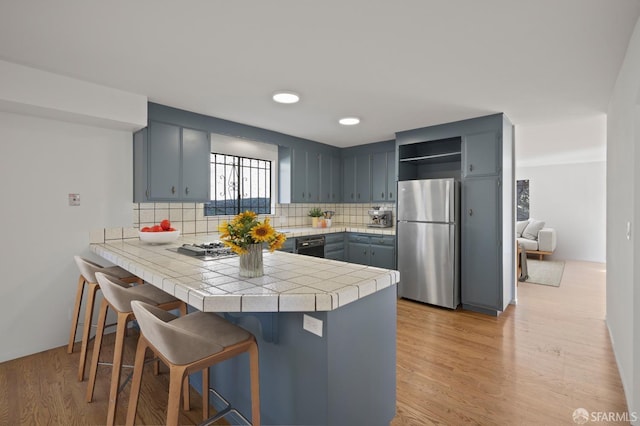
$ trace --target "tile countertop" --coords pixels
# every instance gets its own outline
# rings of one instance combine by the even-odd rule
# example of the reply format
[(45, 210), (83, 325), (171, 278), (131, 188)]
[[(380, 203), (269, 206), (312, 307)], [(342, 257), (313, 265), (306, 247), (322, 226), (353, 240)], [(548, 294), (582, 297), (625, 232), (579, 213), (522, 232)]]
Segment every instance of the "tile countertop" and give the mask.
[[(91, 250), (105, 259), (125, 269), (202, 311), (225, 312), (293, 312), (330, 311), (346, 305), (399, 282), (399, 272), (390, 270), (326, 259), (281, 252), (264, 251), (264, 277), (246, 278), (238, 276), (239, 261), (237, 256), (215, 260), (205, 261), (169, 250), (185, 243), (200, 243), (219, 239), (217, 234), (203, 235), (184, 235), (174, 243), (153, 245), (142, 242), (137, 238), (111, 239), (101, 242), (92, 240)], [(337, 226), (330, 228), (296, 228), (280, 229), (289, 237), (331, 232), (370, 232), (368, 228), (347, 228)]]

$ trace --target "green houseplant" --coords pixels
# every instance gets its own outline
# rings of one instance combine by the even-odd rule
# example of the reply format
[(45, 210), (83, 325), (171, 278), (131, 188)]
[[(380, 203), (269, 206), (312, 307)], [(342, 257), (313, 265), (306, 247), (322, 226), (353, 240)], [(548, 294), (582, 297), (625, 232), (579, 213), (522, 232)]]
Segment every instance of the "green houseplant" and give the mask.
[(323, 213), (321, 209), (317, 207), (314, 207), (309, 210), (308, 214), (312, 219), (312, 227), (318, 227), (318, 221), (320, 217), (323, 217)]

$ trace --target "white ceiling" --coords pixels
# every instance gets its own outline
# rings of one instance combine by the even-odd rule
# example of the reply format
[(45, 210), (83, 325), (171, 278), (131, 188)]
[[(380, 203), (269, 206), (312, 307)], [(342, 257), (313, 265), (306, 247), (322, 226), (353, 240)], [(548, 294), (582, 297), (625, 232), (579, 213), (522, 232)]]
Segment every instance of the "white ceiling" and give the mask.
[[(395, 132), (499, 112), (505, 113), (517, 126), (538, 125), (606, 113), (609, 98), (640, 11), (640, 0), (273, 0), (269, 1), (165, 0), (0, 0), (0, 59), (147, 96), (151, 101), (342, 147), (393, 139)], [(273, 91), (287, 89), (301, 93), (302, 101), (295, 105), (278, 105), (270, 100)], [(354, 114), (362, 119), (360, 126), (344, 127), (337, 124), (337, 118)]]

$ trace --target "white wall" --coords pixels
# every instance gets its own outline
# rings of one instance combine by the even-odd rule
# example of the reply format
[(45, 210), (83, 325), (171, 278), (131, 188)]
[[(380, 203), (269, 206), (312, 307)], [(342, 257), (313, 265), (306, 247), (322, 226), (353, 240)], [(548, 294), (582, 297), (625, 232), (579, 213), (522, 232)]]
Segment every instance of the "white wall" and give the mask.
[[(66, 344), (70, 326), (69, 313), (73, 306), (78, 275), (72, 256), (78, 254), (104, 262), (92, 256), (88, 249), (90, 230), (108, 227), (132, 227), (132, 135), (130, 131), (111, 130), (9, 113), (0, 113), (0, 197), (3, 201), (0, 216), (2, 240), (0, 247), (0, 303), (2, 307), (0, 311), (0, 362), (23, 356)], [(68, 207), (68, 193), (80, 193), (81, 207)]]
[(517, 167), (517, 179), (528, 179), (530, 187), (530, 217), (545, 221), (547, 226), (557, 229), (558, 245), (552, 257), (556, 259), (566, 259), (602, 262), (606, 262), (606, 162), (597, 162), (524, 167)]
[(552, 258), (606, 262), (606, 116), (602, 115), (556, 123), (528, 127), (516, 126), (516, 179), (529, 179), (530, 191), (530, 217), (546, 221), (546, 226), (555, 228), (558, 235), (558, 246)]
[[(630, 411), (640, 415), (640, 233), (637, 229), (640, 225), (640, 162), (640, 129), (640, 21), (638, 21), (630, 41), (624, 62), (618, 77), (609, 105), (607, 128), (607, 320), (614, 351)], [(627, 236), (627, 223), (631, 224), (631, 235)], [(640, 424), (639, 418), (634, 424)]]

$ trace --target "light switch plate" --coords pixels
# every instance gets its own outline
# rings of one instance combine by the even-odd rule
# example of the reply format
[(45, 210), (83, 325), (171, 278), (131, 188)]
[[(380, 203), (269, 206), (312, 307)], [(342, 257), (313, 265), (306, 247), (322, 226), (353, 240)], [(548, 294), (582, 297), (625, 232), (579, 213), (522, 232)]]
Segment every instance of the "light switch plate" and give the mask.
[(303, 314), (303, 329), (320, 337), (324, 336), (323, 335), (323, 321), (319, 319), (313, 317), (309, 315)]
[(69, 196), (69, 206), (80, 206), (80, 194), (76, 194), (70, 193)]

